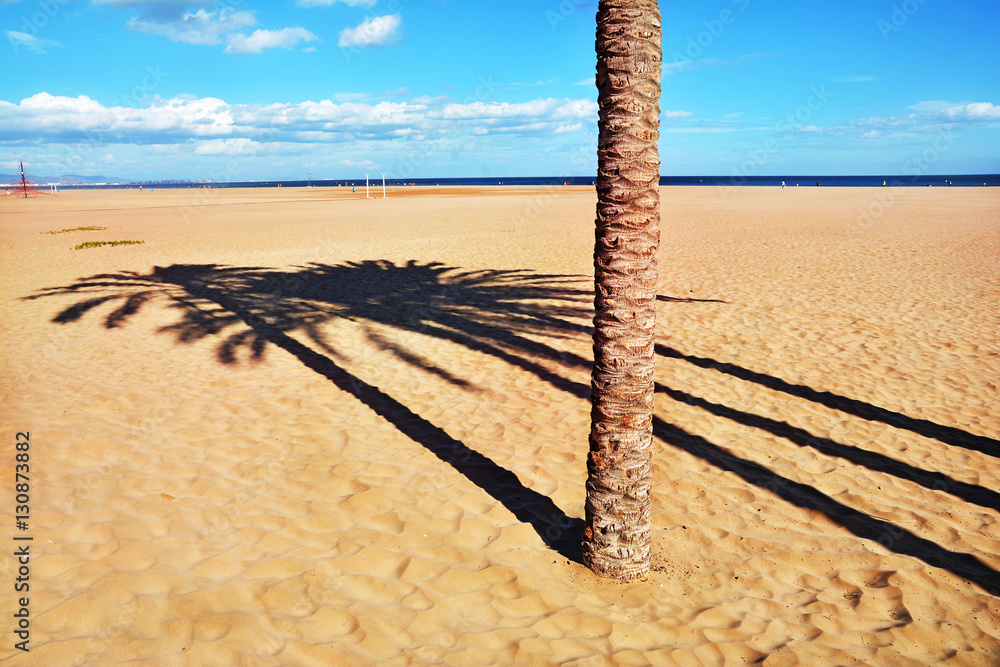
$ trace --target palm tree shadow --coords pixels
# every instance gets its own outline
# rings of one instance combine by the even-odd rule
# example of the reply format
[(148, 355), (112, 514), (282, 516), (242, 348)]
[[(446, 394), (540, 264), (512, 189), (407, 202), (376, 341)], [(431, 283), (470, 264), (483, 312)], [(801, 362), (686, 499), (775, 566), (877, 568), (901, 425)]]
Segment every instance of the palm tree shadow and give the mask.
[(700, 408), (708, 412), (744, 425), (764, 430), (787, 440), (800, 447), (813, 449), (826, 456), (839, 457), (873, 471), (885, 473), (920, 485), (926, 488), (948, 493), (967, 502), (1000, 512), (1000, 493), (972, 484), (961, 482), (941, 473), (924, 470), (876, 452), (841, 444), (831, 439), (815, 436), (805, 430), (786, 423), (730, 408), (657, 383), (655, 387), (655, 392), (666, 394), (676, 401)]
[(979, 586), (991, 595), (1000, 596), (1000, 574), (972, 554), (950, 551), (933, 542), (895, 525), (843, 504), (811, 486), (788, 479), (755, 462), (741, 458), (700, 436), (689, 433), (683, 429), (654, 416), (653, 421), (653, 434), (663, 442), (683, 450), (710, 463), (721, 470), (734, 473), (748, 483), (770, 491), (794, 506), (819, 512), (857, 536), (877, 542), (888, 549), (920, 560), (934, 567), (945, 569)]
[[(876, 541), (895, 552), (916, 558), (934, 567), (945, 569), (976, 584), (994, 596), (1000, 596), (1000, 574), (971, 554), (950, 551), (933, 542), (890, 523), (843, 504), (810, 486), (784, 477), (755, 462), (741, 458), (710, 442), (654, 415), (652, 432), (656, 438), (702, 459), (722, 470), (735, 473), (748, 483), (771, 491), (790, 504), (821, 513), (859, 537)], [(738, 411), (656, 383), (655, 391), (733, 421), (767, 431), (802, 447), (810, 447), (825, 455), (841, 457), (856, 465), (904, 479), (931, 489), (940, 490), (982, 507), (1000, 511), (1000, 494), (981, 487), (956, 481), (945, 475), (917, 468), (876, 453), (841, 444), (827, 438), (821, 438), (786, 423)], [(706, 368), (711, 368), (821, 402), (827, 399), (862, 416), (878, 417), (918, 432), (925, 426), (910, 418), (854, 400), (824, 394), (728, 364), (684, 355), (657, 343), (656, 352), (661, 355), (685, 360)], [(569, 383), (565, 390), (580, 396), (585, 395), (587, 388), (577, 383)], [(954, 429), (946, 435), (974, 437)], [(588, 329), (566, 321), (566, 328)], [(659, 300), (682, 301), (658, 296)], [(569, 360), (579, 364), (579, 357)]]
[[(593, 330), (578, 320), (591, 318), (591, 289), (580, 289), (581, 276), (543, 275), (522, 271), (463, 271), (437, 263), (397, 265), (384, 260), (335, 265), (313, 264), (289, 272), (257, 267), (227, 267), (211, 264), (156, 267), (148, 275), (131, 272), (98, 275), (24, 298), (83, 294), (85, 299), (60, 311), (52, 320), (58, 323), (74, 322), (95, 309), (117, 304), (104, 318), (105, 328), (120, 327), (148, 303), (161, 298), (180, 313), (179, 321), (160, 330), (185, 343), (211, 336), (221, 339), (216, 353), (219, 363), (234, 364), (244, 355), (261, 360), (270, 345), (294, 355), (302, 363), (366, 405), (400, 431), (472, 481), (536, 531), (545, 544), (568, 559), (580, 562), (581, 519), (568, 517), (551, 499), (525, 487), (515, 474), (463, 444), (379, 388), (360, 380), (337, 361), (344, 359), (323, 333), (323, 325), (339, 318), (356, 323), (372, 343), (407, 363), (465, 389), (469, 383), (385, 338), (376, 326), (420, 333), (504, 360), (577, 397), (589, 398), (590, 386), (567, 379), (531, 357), (553, 360), (568, 368), (589, 366), (589, 360), (535, 340), (579, 337)], [(820, 511), (855, 534), (965, 577), (992, 591), (997, 587), (997, 573), (971, 555), (954, 553), (918, 536), (846, 506), (808, 486), (783, 478), (758, 464), (735, 457), (704, 439), (654, 417), (654, 435), (752, 483), (772, 490), (792, 505)], [(720, 415), (770, 430), (799, 444), (819, 447), (876, 469), (886, 462), (855, 454), (831, 441), (813, 442), (806, 434), (782, 424), (705, 403), (699, 405)], [(727, 364), (684, 355), (658, 344), (656, 352), (822, 402), (827, 396)], [(892, 423), (885, 410), (850, 401), (847, 411)], [(903, 476), (931, 487), (943, 481), (932, 474), (907, 469)], [(962, 487), (965, 499), (991, 506), (996, 497)], [(923, 426), (906, 417), (903, 425), (914, 430)], [(697, 401), (692, 397), (676, 395), (677, 400)]]
[(735, 364), (685, 354), (661, 344), (656, 344), (656, 353), (664, 357), (679, 359), (705, 369), (709, 369), (801, 398), (872, 421), (876, 421), (954, 446), (976, 451), (1000, 459), (1000, 442), (991, 438), (970, 433), (959, 428), (941, 425), (924, 419), (915, 418), (861, 401), (827, 392), (818, 391), (807, 386), (793, 384), (779, 378), (747, 369)]
[[(381, 389), (361, 380), (336, 361), (344, 359), (324, 333), (324, 325), (339, 318), (360, 325), (369, 341), (403, 361), (466, 390), (471, 385), (432, 362), (388, 340), (375, 325), (460, 343), (536, 371), (542, 367), (522, 358), (526, 353), (559, 359), (559, 352), (528, 337), (569, 338), (578, 334), (578, 326), (564, 318), (590, 317), (592, 292), (576, 287), (582, 277), (538, 274), (520, 270), (464, 271), (438, 263), (367, 261), (333, 265), (314, 263), (289, 272), (259, 267), (229, 267), (212, 264), (157, 267), (147, 274), (126, 271), (80, 279), (68, 286), (47, 289), (26, 299), (65, 295), (86, 295), (85, 299), (61, 310), (51, 321), (62, 324), (74, 322), (98, 307), (117, 304), (104, 318), (105, 328), (121, 327), (147, 304), (161, 299), (180, 314), (178, 322), (160, 329), (184, 344), (211, 336), (221, 339), (216, 351), (218, 362), (232, 365), (245, 355), (260, 361), (270, 344), (295, 356), (300, 362), (358, 400), (503, 504), (518, 520), (530, 524), (546, 545), (568, 559), (580, 562), (581, 519), (568, 517), (551, 499), (524, 486), (515, 474), (454, 438)], [(305, 337), (309, 345), (292, 336), (293, 332)]]

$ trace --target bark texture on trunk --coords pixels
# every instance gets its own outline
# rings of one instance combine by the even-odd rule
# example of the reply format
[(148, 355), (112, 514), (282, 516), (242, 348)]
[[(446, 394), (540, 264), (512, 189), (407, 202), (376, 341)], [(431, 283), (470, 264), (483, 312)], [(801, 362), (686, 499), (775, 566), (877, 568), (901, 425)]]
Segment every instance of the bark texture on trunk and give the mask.
[(661, 20), (656, 0), (600, 0), (597, 18), (597, 75), (599, 123), (595, 268), (595, 303), (594, 364), (592, 376), (592, 412), (583, 551), (584, 563), (600, 576), (626, 580), (647, 575), (650, 567), (650, 511), (652, 416), (654, 393), (654, 344), (657, 271), (656, 256), (659, 240), (659, 160), (657, 144), (659, 133), (661, 54)]

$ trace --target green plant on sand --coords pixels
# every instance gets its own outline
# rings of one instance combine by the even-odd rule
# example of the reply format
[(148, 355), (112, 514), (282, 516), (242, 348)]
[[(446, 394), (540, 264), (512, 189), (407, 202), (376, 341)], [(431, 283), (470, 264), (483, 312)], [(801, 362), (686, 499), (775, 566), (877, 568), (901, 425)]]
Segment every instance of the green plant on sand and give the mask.
[(145, 241), (137, 240), (117, 240), (115, 241), (88, 241), (75, 246), (74, 250), (100, 247), (105, 245), (112, 246), (126, 245), (143, 244)]
[(107, 229), (106, 227), (96, 226), (80, 226), (82, 227), (70, 228), (54, 231), (42, 232), (45, 234), (56, 234), (76, 232), (85, 231), (103, 231)]

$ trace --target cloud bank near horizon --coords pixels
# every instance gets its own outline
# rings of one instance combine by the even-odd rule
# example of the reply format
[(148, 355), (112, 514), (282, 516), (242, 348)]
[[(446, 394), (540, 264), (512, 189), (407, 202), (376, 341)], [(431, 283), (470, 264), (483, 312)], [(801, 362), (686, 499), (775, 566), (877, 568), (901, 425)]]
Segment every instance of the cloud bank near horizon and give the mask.
[[(234, 104), (212, 97), (177, 96), (169, 99), (155, 98), (148, 105), (103, 104), (86, 96), (68, 97), (40, 92), (17, 103), (0, 100), (0, 141), (11, 147), (50, 145), (55, 169), (96, 167), (80, 157), (82, 145), (87, 156), (146, 155), (149, 165), (161, 158), (203, 160), (241, 157), (282, 156), (316, 159), (337, 154), (352, 164), (362, 161), (383, 164), (402, 155), (412, 155), (423, 161), (436, 158), (435, 170), (458, 154), (498, 154), (509, 164), (517, 164), (518, 157), (556, 152), (572, 156), (582, 173), (590, 167), (596, 147), (597, 103), (591, 99), (539, 98), (522, 102), (477, 101), (455, 102), (446, 96), (379, 99), (362, 94), (339, 94), (330, 99), (292, 103)], [(802, 135), (837, 141), (848, 135), (860, 143), (871, 143), (885, 137), (926, 134), (969, 127), (1000, 125), (1000, 106), (987, 102), (922, 101), (895, 116), (862, 118), (830, 126), (808, 125), (797, 130)], [(663, 110), (661, 132), (664, 137), (685, 133), (731, 132), (761, 128), (736, 126), (738, 121), (700, 118), (685, 110)]]
[(407, 101), (308, 101), (297, 103), (253, 104), (230, 104), (220, 99), (182, 96), (171, 99), (157, 99), (146, 107), (106, 106), (86, 96), (66, 97), (42, 92), (15, 103), (0, 100), (0, 140), (7, 142), (46, 140), (51, 142), (100, 141), (108, 143), (152, 144), (218, 138), (244, 138), (258, 141), (263, 135), (275, 141), (295, 142), (334, 141), (343, 138), (395, 139), (401, 137), (423, 138), (441, 130), (487, 134), (493, 131), (537, 136), (558, 133), (581, 121), (597, 121), (597, 104), (591, 100), (539, 99), (521, 103), (491, 102), (450, 103), (446, 98), (417, 97)]

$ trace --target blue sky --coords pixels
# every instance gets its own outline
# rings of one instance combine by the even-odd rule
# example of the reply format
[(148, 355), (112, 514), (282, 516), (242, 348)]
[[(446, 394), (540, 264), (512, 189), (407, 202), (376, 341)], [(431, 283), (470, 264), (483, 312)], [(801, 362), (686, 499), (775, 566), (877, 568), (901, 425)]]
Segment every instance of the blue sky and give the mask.
[[(103, 175), (128, 178), (240, 180), (350, 178), (384, 171), (391, 177), (586, 175), (596, 170), (596, 106), (594, 37), (596, 0), (221, 0), (0, 0), (4, 76), (0, 91), (0, 172), (12, 172), (22, 156), (33, 173)], [(1000, 2), (963, 0), (712, 0), (662, 3), (664, 65), (660, 151), (663, 175), (931, 174), (1000, 172)]]

